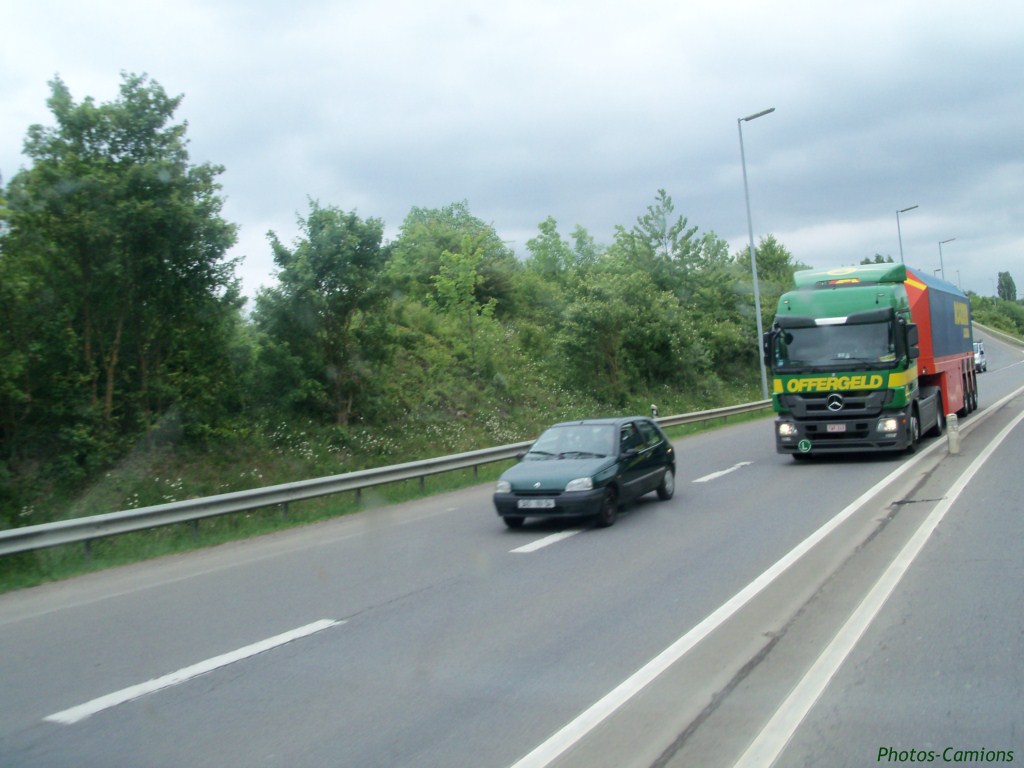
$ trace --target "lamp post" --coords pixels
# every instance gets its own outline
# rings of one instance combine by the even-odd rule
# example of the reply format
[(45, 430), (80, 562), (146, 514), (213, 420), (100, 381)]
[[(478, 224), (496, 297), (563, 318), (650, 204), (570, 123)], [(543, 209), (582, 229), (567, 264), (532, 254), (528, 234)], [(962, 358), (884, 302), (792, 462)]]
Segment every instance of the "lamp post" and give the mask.
[(748, 221), (749, 250), (753, 280), (757, 334), (758, 360), (759, 358), (763, 400), (768, 398), (767, 376), (762, 347), (763, 329), (760, 301), (759, 285), (754, 246), (752, 223), (742, 130), (742, 123), (751, 121), (775, 111), (774, 107), (737, 119), (741, 156), (747, 217)]
[(945, 280), (945, 276), (943, 260), (942, 251), (942, 245), (946, 243), (951, 242), (957, 238), (953, 237), (939, 242), (940, 266), (941, 271), (943, 280)]
[(900, 214), (920, 207), (916, 204), (915, 205), (902, 209), (897, 210), (896, 213), (898, 232), (899, 244), (901, 260), (901, 263), (904, 263), (902, 240), (900, 225)]

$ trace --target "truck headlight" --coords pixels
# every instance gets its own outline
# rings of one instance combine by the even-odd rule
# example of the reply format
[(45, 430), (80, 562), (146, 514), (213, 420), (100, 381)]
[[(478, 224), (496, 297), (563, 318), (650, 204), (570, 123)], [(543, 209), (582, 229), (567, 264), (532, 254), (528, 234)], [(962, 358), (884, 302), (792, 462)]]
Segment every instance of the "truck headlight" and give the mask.
[(877, 426), (877, 431), (885, 433), (894, 433), (898, 431), (899, 425), (899, 420), (896, 418), (884, 418), (879, 420)]
[(593, 481), (591, 477), (583, 477), (581, 478), (573, 479), (566, 485), (565, 490), (566, 492), (579, 491), (588, 491), (593, 489)]
[(782, 422), (777, 425), (778, 436), (784, 438), (797, 436), (798, 431), (796, 425), (791, 422)]

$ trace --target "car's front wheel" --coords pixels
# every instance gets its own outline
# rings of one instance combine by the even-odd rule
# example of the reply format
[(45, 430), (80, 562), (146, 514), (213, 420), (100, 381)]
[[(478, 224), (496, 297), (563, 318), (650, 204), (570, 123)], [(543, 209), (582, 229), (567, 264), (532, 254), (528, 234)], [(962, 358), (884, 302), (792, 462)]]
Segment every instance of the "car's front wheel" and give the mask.
[(618, 510), (618, 497), (614, 488), (609, 487), (605, 491), (601, 504), (600, 510), (596, 516), (596, 525), (599, 527), (608, 527), (614, 524), (617, 518)]
[(667, 467), (661, 482), (656, 491), (659, 499), (663, 501), (673, 498), (675, 485), (674, 480), (674, 467)]
[(506, 526), (510, 529), (517, 529), (523, 526), (525, 518), (520, 516), (504, 516), (503, 520)]

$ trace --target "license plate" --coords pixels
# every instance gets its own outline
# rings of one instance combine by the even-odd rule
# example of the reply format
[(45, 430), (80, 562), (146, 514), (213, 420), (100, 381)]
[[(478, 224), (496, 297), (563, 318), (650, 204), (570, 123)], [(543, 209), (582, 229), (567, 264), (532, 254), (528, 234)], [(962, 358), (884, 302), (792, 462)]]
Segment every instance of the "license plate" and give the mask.
[(827, 424), (827, 432), (832, 433), (841, 433), (846, 431), (846, 424), (841, 423), (837, 424)]
[(518, 508), (523, 509), (546, 509), (555, 507), (555, 501), (552, 499), (519, 499), (517, 503)]

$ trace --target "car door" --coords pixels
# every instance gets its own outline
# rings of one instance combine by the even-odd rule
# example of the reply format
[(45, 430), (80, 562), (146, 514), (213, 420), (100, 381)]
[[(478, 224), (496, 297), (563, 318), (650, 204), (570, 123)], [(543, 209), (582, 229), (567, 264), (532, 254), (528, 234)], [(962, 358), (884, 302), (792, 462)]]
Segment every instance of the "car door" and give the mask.
[(643, 473), (642, 491), (639, 493), (646, 493), (657, 489), (661, 481), (668, 463), (666, 442), (660, 432), (653, 423), (646, 420), (640, 420), (635, 423), (643, 439), (641, 451), (643, 459), (641, 467)]
[(644, 488), (646, 471), (645, 467), (646, 459), (643, 449), (643, 436), (636, 424), (632, 422), (626, 422), (620, 425), (619, 450), (619, 469), (621, 501), (626, 501), (635, 498), (645, 492)]

